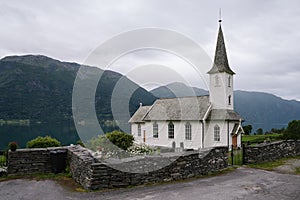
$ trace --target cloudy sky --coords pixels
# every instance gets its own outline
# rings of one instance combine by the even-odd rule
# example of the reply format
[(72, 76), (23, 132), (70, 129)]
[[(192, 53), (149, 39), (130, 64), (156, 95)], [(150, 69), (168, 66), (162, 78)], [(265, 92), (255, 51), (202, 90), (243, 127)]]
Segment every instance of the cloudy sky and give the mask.
[[(208, 1), (194, 0), (111, 0), (47, 0), (41, 1), (25, 0), (0, 0), (0, 58), (8, 55), (41, 54), (64, 61), (84, 63), (97, 47), (118, 34), (137, 29), (148, 27), (153, 27), (175, 31), (191, 39), (204, 49), (208, 56), (213, 59), (218, 27), (219, 8), (222, 8), (222, 24), (230, 66), (236, 72), (235, 81), (235, 88), (243, 90), (269, 92), (284, 98), (300, 100), (300, 86), (299, 82), (300, 74), (300, 2), (296, 0), (247, 0)], [(177, 55), (162, 51), (148, 49), (129, 53), (116, 60), (110, 67), (124, 74), (149, 89), (158, 84), (163, 84), (173, 81), (187, 80), (192, 86), (205, 87), (204, 81), (195, 76), (191, 66)], [(164, 81), (155, 81), (155, 74), (163, 75)], [(150, 66), (154, 74), (144, 69)], [(171, 72), (165, 72), (167, 68)], [(206, 69), (202, 69), (204, 73)], [(142, 81), (140, 77), (144, 77)]]

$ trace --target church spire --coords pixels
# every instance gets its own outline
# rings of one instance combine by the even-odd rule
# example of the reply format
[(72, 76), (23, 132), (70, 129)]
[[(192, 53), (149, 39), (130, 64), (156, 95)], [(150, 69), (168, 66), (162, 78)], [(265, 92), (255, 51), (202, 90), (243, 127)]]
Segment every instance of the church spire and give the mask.
[(232, 75), (235, 74), (230, 68), (228, 62), (227, 56), (224, 39), (222, 30), (221, 25), (221, 23), (222, 21), (220, 17), (219, 22), (219, 29), (216, 48), (215, 54), (214, 61), (212, 69), (208, 72), (208, 74), (212, 74), (221, 72), (225, 72)]

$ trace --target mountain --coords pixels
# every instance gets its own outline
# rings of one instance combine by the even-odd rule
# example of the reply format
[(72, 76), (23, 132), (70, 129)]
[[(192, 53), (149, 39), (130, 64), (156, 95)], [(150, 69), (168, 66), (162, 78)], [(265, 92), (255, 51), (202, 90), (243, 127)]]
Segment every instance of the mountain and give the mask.
[[(0, 119), (8, 120), (17, 119), (28, 119), (32, 122), (51, 122), (72, 121), (72, 97), (73, 85), (78, 71), (81, 65), (75, 63), (63, 62), (41, 55), (27, 55), (23, 56), (11, 56), (0, 59)], [(114, 119), (112, 113), (111, 98), (116, 85), (120, 80), (126, 89), (120, 92), (119, 97), (123, 97), (127, 95), (126, 90), (134, 91), (128, 104), (130, 116), (134, 113), (139, 106), (140, 102), (146, 105), (151, 105), (156, 99), (156, 97), (122, 75), (112, 71), (104, 71), (96, 67), (84, 66), (89, 71), (93, 73), (103, 73), (98, 85), (95, 96), (95, 106), (98, 119), (106, 132), (117, 127), (111, 127)]]
[[(28, 55), (24, 56), (12, 56), (6, 57), (0, 60), (0, 124), (1, 127), (1, 119), (5, 120), (28, 119), (32, 122), (52, 122), (73, 121), (72, 110), (72, 98), (73, 86), (78, 70), (82, 66), (76, 63), (63, 62), (41, 55)], [(136, 111), (140, 103), (146, 105), (150, 105), (158, 98), (169, 98), (185, 96), (198, 96), (207, 95), (208, 91), (194, 87), (190, 88), (182, 83), (174, 83), (157, 88), (149, 92), (139, 86), (121, 74), (111, 71), (104, 71), (98, 68), (87, 66), (83, 67), (92, 73), (104, 73), (99, 81), (95, 96), (95, 107), (98, 119), (102, 128), (107, 132), (117, 128), (116, 121), (120, 122), (117, 116), (125, 117), (124, 123), (129, 117), (126, 113), (128, 110), (130, 116)], [(257, 128), (262, 128), (266, 131), (272, 128), (281, 128), (294, 119), (300, 119), (300, 101), (289, 101), (270, 94), (258, 92), (235, 91), (235, 110), (242, 115), (245, 120), (244, 124), (252, 124), (254, 132)], [(127, 99), (130, 94), (129, 104), (124, 105), (123, 99)], [(116, 92), (116, 88), (118, 96), (112, 101), (112, 97)]]
[(286, 127), (289, 122), (296, 119), (299, 120), (300, 118), (300, 102), (293, 100), (286, 100), (276, 96), (272, 94), (259, 92), (235, 91), (235, 107), (236, 111), (240, 113), (245, 119), (245, 124), (250, 124), (254, 127), (254, 131), (259, 128), (263, 128), (263, 130), (268, 131), (272, 128), (279, 128)]
[(196, 87), (189, 87), (183, 83), (179, 82), (173, 82), (175, 83), (171, 83), (165, 86), (161, 86), (150, 91), (153, 95), (159, 98), (173, 98), (177, 97), (194, 96), (199, 96), (208, 95), (208, 91), (203, 89), (200, 89)]
[[(295, 119), (300, 119), (300, 102), (293, 100), (285, 100), (281, 98), (271, 94), (259, 92), (235, 91), (234, 94), (235, 109), (245, 120), (244, 124), (251, 124), (253, 127), (253, 131), (255, 131), (259, 128), (263, 128), (263, 130), (268, 131), (273, 128), (281, 128), (287, 126), (288, 122)], [(170, 98), (188, 96), (197, 96), (208, 95), (208, 91), (194, 87), (190, 87), (182, 83), (175, 82), (165, 86), (161, 86), (150, 91), (152, 94), (158, 98)]]

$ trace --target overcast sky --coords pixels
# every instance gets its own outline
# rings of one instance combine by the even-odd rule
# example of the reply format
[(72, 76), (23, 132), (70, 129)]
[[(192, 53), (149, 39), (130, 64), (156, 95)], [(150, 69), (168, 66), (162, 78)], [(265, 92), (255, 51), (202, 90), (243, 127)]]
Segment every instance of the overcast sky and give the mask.
[[(222, 8), (222, 24), (230, 66), (236, 72), (235, 81), (235, 89), (268, 92), (287, 99), (295, 99), (300, 100), (300, 12), (300, 0), (253, 0), (249, 1), (233, 0), (221, 1), (181, 0), (88, 0), (25, 0), (0, 0), (0, 58), (10, 55), (40, 54), (64, 61), (69, 61), (81, 63), (85, 63), (86, 58), (101, 44), (115, 35), (138, 28), (151, 27), (173, 30), (190, 38), (205, 50), (209, 57), (213, 59), (218, 28), (219, 8)], [(177, 56), (153, 50), (146, 50), (142, 52), (134, 52), (124, 56), (115, 62), (112, 67), (148, 89), (154, 87), (155, 81), (148, 80), (143, 83), (136, 76), (137, 72), (142, 70), (132, 70), (133, 65), (137, 69), (142, 69), (154, 63), (153, 70), (160, 66), (177, 69), (180, 75), (187, 74), (183, 79), (189, 79), (193, 86), (203, 87), (203, 81), (197, 79), (189, 69), (188, 64)], [(165, 82), (178, 81), (182, 79), (169, 75)], [(180, 71), (180, 67), (184, 66), (186, 70)]]

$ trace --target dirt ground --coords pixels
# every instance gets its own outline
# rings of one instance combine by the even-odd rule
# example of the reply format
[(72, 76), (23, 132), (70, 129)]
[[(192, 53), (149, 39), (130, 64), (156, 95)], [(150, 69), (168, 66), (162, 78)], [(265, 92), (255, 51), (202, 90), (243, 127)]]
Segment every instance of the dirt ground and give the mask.
[(274, 171), (281, 173), (286, 173), (291, 174), (295, 173), (296, 168), (299, 168), (300, 166), (300, 159), (290, 159), (285, 163), (286, 164), (275, 168)]

